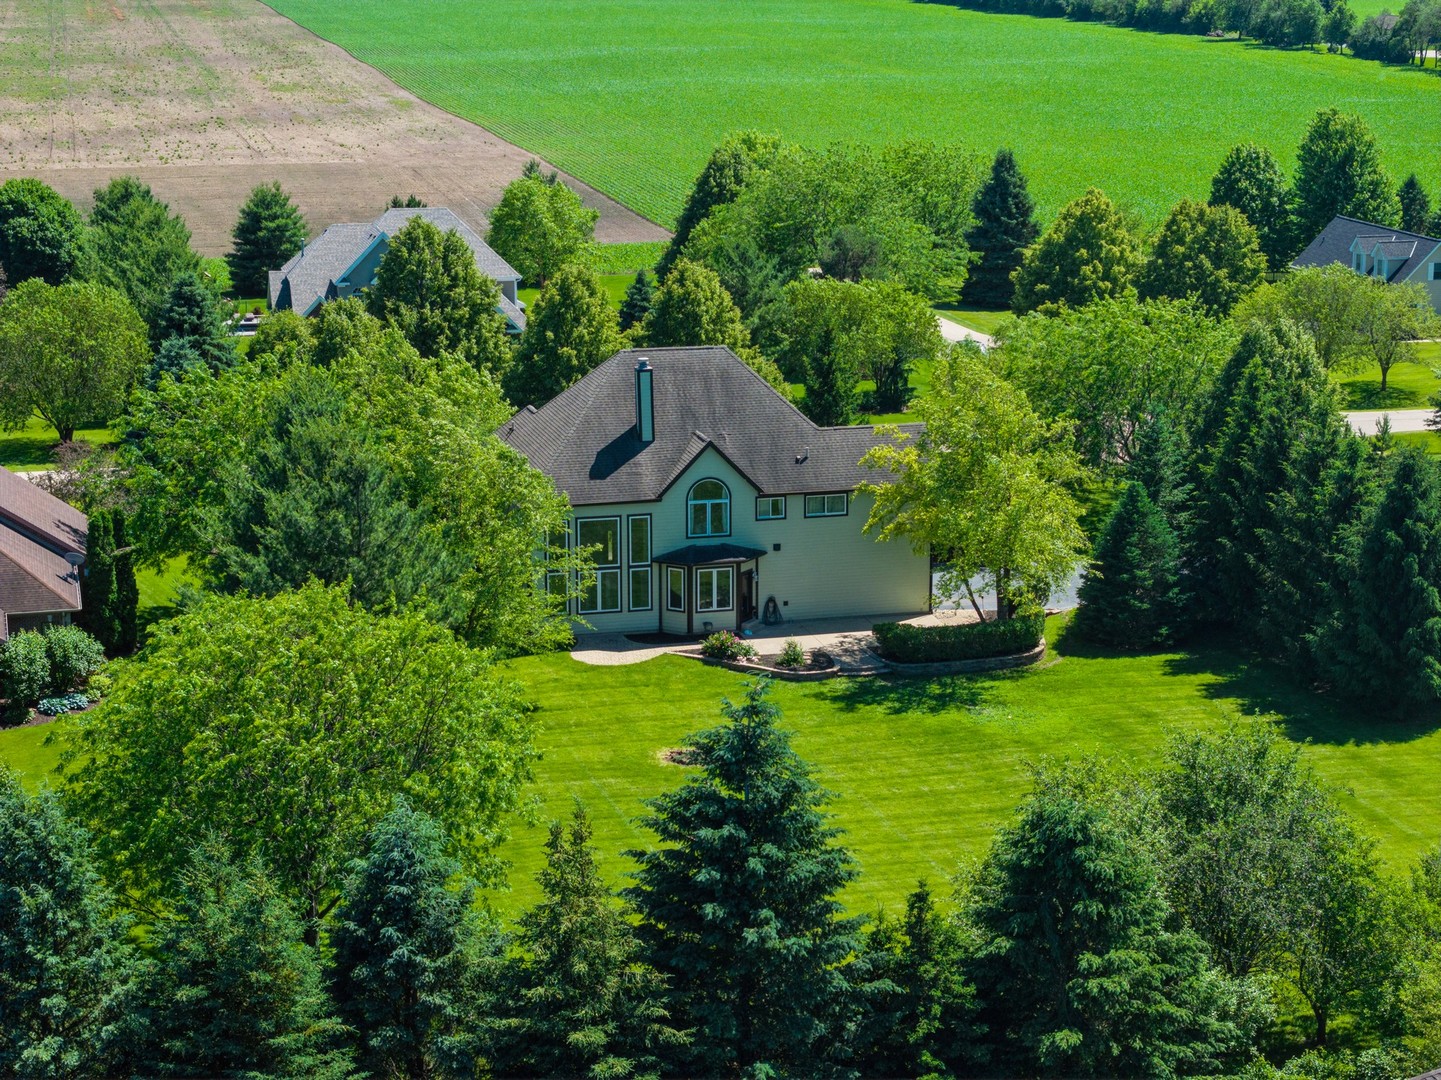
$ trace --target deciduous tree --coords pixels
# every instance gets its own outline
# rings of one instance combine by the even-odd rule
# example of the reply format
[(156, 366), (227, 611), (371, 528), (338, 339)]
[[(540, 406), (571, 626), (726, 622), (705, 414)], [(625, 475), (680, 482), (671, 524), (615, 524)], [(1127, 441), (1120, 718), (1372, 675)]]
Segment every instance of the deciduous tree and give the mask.
[(1164, 223), (1137, 278), (1138, 291), (1143, 298), (1191, 299), (1212, 316), (1222, 317), (1230, 313), (1235, 304), (1258, 284), (1267, 265), (1260, 248), (1256, 232), (1241, 212), (1229, 206), (1211, 206), (1182, 199)]
[(968, 273), (963, 295), (972, 303), (1010, 307), (1014, 290), (1012, 276), (1021, 263), (1024, 250), (1036, 241), (1041, 231), (1035, 219), (1035, 206), (1029, 194), (1026, 180), (1009, 148), (1002, 148), (996, 153), (989, 178), (978, 193), (973, 208), (977, 224), (967, 233), (967, 244), (980, 256)]
[(77, 428), (88, 422), (106, 422), (118, 415), (129, 392), (150, 357), (144, 325), (123, 295), (106, 287), (77, 281), (53, 287), (34, 277), (13, 289), (0, 311), (0, 423), (15, 427), (23, 426), (36, 412), (57, 430), (61, 442), (71, 441)]
[(364, 293), (369, 311), (379, 320), (398, 329), (424, 358), (451, 353), (498, 379), (507, 369), (511, 359), (511, 347), (499, 309), (499, 287), (479, 272), (472, 250), (455, 230), (443, 234), (433, 223), (417, 215), (393, 236), (378, 268), (374, 285)]
[(615, 312), (606, 291), (593, 271), (583, 265), (573, 264), (562, 267), (541, 292), (528, 316), (514, 362), (504, 381), (508, 398), (516, 407), (544, 404), (624, 346)]
[(1231, 148), (1211, 182), (1210, 204), (1214, 206), (1228, 205), (1241, 212), (1256, 230), (1261, 249), (1272, 272), (1282, 269), (1296, 253), (1287, 179), (1269, 149), (1253, 143), (1241, 143)]
[(1040, 239), (1026, 250), (1012, 279), (1014, 286), (1012, 309), (1020, 315), (1039, 308), (1063, 305), (1081, 307), (1100, 299), (1124, 295), (1131, 288), (1142, 261), (1140, 245), (1116, 207), (1102, 192), (1093, 188), (1080, 198), (1066, 205)]
[(114, 178), (108, 186), (96, 190), (87, 233), (86, 277), (124, 293), (152, 331), (152, 343), (158, 346), (164, 337), (154, 333), (156, 320), (178, 275), (200, 272), (201, 260), (190, 247), (191, 233), (180, 215), (171, 214), (168, 205), (156, 198), (148, 186), (133, 176)]
[(308, 233), (306, 222), (289, 197), (276, 182), (254, 188), (242, 207), (232, 234), (233, 248), (226, 258), (235, 292), (244, 298), (265, 296), (268, 288), (268, 271), (279, 269), (304, 246)]
[(145, 653), (115, 666), (113, 686), (101, 706), (77, 716), (67, 754), (69, 794), (82, 818), (105, 825), (97, 847), (116, 880), (142, 895), (177, 886), (196, 835), (216, 834), (241, 859), (262, 852), (284, 891), (299, 902), (309, 941), (316, 942), (321, 922), (339, 900), (343, 866), (388, 809), (393, 792), (404, 790), (446, 829), (455, 855), (469, 872), (492, 875), (494, 850), (530, 770), (532, 729), (511, 686), (491, 673), (486, 659), (416, 612), (379, 618), (349, 604), (345, 590), (312, 584), (271, 598), (215, 597), (154, 629)]
[(626, 894), (640, 913), (645, 954), (671, 981), (675, 1022), (694, 1029), (692, 1051), (682, 1070), (701, 1074), (815, 1071), (834, 1052), (840, 1008), (849, 990), (845, 964), (858, 945), (856, 920), (843, 917), (837, 893), (856, 873), (824, 811), (827, 799), (779, 726), (779, 710), (769, 701), (766, 681), (749, 684), (744, 704), (724, 704), (725, 725), (696, 734), (690, 741), (700, 768), (679, 789), (652, 800), (644, 824), (662, 842), (656, 848), (629, 853), (638, 862), (634, 885)]
[(743, 131), (728, 135), (715, 149), (693, 185), (677, 221), (673, 238), (656, 266), (657, 277), (663, 281), (679, 258), (694, 228), (717, 206), (733, 202), (749, 179), (757, 172), (766, 169), (782, 147), (778, 136), (752, 131)]
[(578, 195), (562, 182), (534, 177), (522, 177), (508, 185), (497, 207), (491, 212), (487, 243), (516, 269), (529, 284), (542, 288), (562, 266), (580, 256), (592, 242), (599, 211), (585, 206)]
[(1317, 111), (1298, 148), (1294, 188), (1297, 225), (1302, 241), (1308, 243), (1338, 214), (1384, 225), (1399, 225), (1400, 209), (1395, 186), (1381, 164), (1380, 152), (1369, 129), (1362, 118), (1330, 108)]
[(686, 259), (680, 259), (655, 294), (651, 309), (641, 327), (641, 337), (647, 346), (719, 345), (727, 347), (777, 389), (784, 389), (784, 381), (775, 365), (763, 358), (753, 346), (739, 311), (711, 269)]
[(0, 261), (13, 287), (35, 277), (54, 287), (66, 281), (79, 266), (83, 253), (84, 221), (72, 204), (39, 179), (13, 177), (0, 186)]

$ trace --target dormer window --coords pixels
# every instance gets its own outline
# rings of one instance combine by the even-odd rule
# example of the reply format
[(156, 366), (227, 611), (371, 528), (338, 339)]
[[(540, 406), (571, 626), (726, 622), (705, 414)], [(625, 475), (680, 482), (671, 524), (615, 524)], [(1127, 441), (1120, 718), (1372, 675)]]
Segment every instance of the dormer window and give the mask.
[(691, 488), (687, 502), (688, 538), (726, 536), (730, 534), (730, 498), (728, 488), (719, 480), (707, 479), (698, 482)]
[(1365, 257), (1363, 253), (1358, 250), (1353, 253), (1352, 270), (1358, 273), (1365, 273)]

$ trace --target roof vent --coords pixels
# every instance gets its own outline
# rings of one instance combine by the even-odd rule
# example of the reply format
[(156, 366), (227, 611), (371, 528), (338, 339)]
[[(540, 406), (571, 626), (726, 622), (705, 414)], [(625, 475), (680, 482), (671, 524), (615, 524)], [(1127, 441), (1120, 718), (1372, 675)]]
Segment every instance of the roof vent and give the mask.
[(653, 369), (646, 357), (640, 357), (635, 369), (635, 428), (638, 439), (644, 446), (654, 442), (653, 387)]
[(809, 457), (809, 446), (805, 446), (801, 451), (796, 454), (795, 461), (798, 464), (804, 463)]

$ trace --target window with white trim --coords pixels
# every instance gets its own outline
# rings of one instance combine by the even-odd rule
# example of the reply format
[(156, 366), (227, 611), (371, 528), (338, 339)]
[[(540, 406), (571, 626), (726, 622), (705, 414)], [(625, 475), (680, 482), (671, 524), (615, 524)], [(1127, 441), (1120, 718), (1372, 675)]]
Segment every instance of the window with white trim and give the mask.
[(723, 568), (704, 568), (696, 570), (696, 612), (708, 612), (730, 610), (733, 606), (732, 594), (733, 570), (727, 566)]
[(848, 497), (845, 492), (811, 495), (805, 496), (805, 516), (809, 518), (813, 517), (846, 516), (848, 506)]
[(688, 538), (725, 536), (730, 534), (730, 496), (727, 488), (720, 480), (706, 479), (698, 482), (692, 487), (687, 499)]
[(685, 571), (683, 567), (667, 567), (667, 608), (671, 611), (685, 611)]
[(761, 496), (756, 499), (756, 521), (785, 519), (786, 514), (786, 500), (784, 496)]
[(576, 522), (576, 548), (589, 555), (595, 568), (594, 580), (581, 590), (578, 609), (581, 614), (594, 614), (621, 611), (620, 517), (580, 519)]
[(629, 609), (633, 611), (649, 610), (653, 607), (651, 553), (651, 515), (637, 515), (627, 518), (628, 538), (628, 564)]

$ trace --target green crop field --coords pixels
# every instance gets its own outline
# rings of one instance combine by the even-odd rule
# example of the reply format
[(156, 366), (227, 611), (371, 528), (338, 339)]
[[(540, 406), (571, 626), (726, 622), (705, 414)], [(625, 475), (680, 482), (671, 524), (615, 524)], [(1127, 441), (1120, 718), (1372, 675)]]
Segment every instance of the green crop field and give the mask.
[(1030, 17), (986, 14), (908, 0), (756, 0), (743, 4), (698, 4), (680, 0), (609, 0), (559, 5), (547, 0), (348, 0), (273, 0), (274, 7), (428, 100), (529, 149), (656, 221), (670, 223), (711, 148), (730, 129), (761, 128), (813, 146), (844, 139), (877, 143), (923, 138), (959, 143), (987, 153), (1010, 144), (1029, 174), (1044, 215), (1095, 184), (1154, 223), (1180, 196), (1201, 196), (1227, 147), (1246, 138), (1268, 144), (1288, 166), (1307, 122), (1318, 108), (1333, 106), (1363, 114), (1378, 135), (1388, 167), (1399, 178), (1414, 170), (1436, 185), (1437, 141), (1422, 118), (1441, 118), (1441, 79), (1435, 74), (1307, 51), (1276, 51), (1248, 44)]

